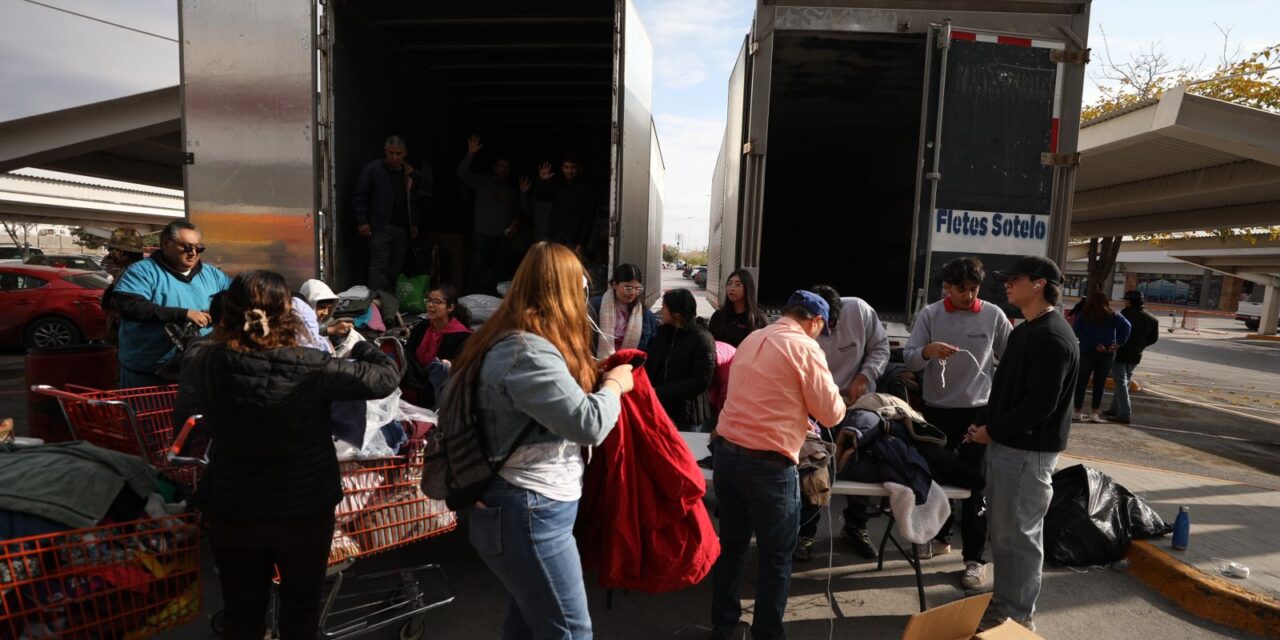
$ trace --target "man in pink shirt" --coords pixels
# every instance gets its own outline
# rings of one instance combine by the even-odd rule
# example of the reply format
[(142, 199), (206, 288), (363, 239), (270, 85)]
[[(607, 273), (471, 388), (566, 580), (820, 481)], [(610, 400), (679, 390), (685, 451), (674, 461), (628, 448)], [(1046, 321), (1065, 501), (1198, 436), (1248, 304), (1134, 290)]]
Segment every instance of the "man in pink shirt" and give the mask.
[(808, 416), (825, 425), (835, 425), (843, 419), (846, 409), (815, 337), (825, 332), (830, 309), (823, 298), (809, 291), (794, 291), (777, 323), (752, 333), (739, 345), (732, 365), (728, 395), (715, 432), (713, 479), (720, 523), (721, 554), (715, 566), (712, 610), (713, 638), (729, 638), (742, 614), (738, 592), (744, 560), (753, 531), (757, 541), (759, 564), (751, 638), (762, 640), (785, 638), (782, 620), (788, 595), (793, 551), (798, 534), (800, 497), (797, 467), (799, 452), (809, 429)]

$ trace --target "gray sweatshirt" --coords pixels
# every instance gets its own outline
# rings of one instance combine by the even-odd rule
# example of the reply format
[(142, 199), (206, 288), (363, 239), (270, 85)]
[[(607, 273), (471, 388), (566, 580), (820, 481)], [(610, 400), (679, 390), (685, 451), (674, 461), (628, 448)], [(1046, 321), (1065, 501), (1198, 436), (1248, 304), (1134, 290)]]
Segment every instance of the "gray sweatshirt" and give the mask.
[[(925, 404), (941, 408), (966, 408), (987, 406), (995, 364), (1003, 354), (1012, 327), (1003, 312), (995, 305), (982, 300), (979, 312), (959, 310), (947, 312), (944, 302), (940, 300), (925, 307), (916, 317), (909, 340), (904, 350), (905, 365), (913, 371), (924, 371), (922, 385)], [(932, 342), (944, 342), (972, 353), (972, 358), (966, 353), (957, 353), (948, 358), (945, 367), (946, 387), (943, 387), (943, 367), (938, 360), (925, 360), (922, 349)]]
[(471, 165), (474, 155), (468, 153), (460, 163), (457, 173), (461, 180), (475, 191), (475, 205), (474, 228), (476, 232), (492, 236), (502, 236), (507, 228), (517, 217), (527, 204), (527, 198), (520, 192), (515, 180), (503, 181), (492, 175), (473, 173)]
[(847, 392), (855, 376), (860, 373), (864, 374), (869, 382), (867, 393), (876, 392), (876, 381), (883, 372), (890, 358), (890, 344), (885, 330), (873, 308), (863, 300), (855, 297), (841, 297), (842, 304), (837, 327), (827, 336), (820, 335), (817, 340), (825, 355), (835, 383), (843, 395)]

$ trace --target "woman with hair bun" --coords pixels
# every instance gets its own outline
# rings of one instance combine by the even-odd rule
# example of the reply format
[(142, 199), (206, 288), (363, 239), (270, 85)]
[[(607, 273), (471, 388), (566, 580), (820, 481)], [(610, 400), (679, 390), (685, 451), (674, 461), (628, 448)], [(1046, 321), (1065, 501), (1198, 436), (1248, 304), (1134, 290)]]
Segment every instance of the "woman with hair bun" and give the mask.
[(209, 531), (226, 611), (224, 638), (262, 638), (274, 566), (280, 571), (280, 629), (282, 638), (313, 638), (317, 636), (322, 588), (335, 522), (334, 511), (342, 496), (338, 464), (331, 436), (331, 401), (384, 398), (395, 390), (401, 376), (397, 367), (371, 343), (359, 342), (350, 354), (353, 360), (337, 359), (306, 344), (308, 333), (292, 310), (292, 295), (282, 275), (259, 269), (239, 274), (222, 297), (212, 338), (194, 343), (184, 357), (175, 414), (178, 425), (191, 415), (202, 414), (212, 442), (207, 473), (200, 487), (200, 503)]

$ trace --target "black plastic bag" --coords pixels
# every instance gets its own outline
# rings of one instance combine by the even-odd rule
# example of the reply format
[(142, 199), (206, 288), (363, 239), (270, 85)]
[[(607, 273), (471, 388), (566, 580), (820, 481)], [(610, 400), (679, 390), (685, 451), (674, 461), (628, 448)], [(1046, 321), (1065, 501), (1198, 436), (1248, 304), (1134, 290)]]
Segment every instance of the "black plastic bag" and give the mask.
[(1086, 566), (1112, 563), (1124, 557), (1131, 540), (1162, 536), (1167, 534), (1173, 529), (1143, 501), (1102, 472), (1079, 465), (1056, 472), (1053, 477), (1053, 495), (1044, 525), (1045, 555), (1049, 563), (1061, 566)]

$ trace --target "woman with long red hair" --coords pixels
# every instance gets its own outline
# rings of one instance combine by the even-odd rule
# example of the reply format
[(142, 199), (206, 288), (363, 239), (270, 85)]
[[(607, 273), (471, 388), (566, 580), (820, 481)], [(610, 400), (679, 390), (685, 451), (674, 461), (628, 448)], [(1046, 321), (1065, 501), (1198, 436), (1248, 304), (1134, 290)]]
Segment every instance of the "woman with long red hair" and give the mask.
[(581, 447), (600, 444), (615, 426), (621, 411), (620, 396), (632, 389), (631, 366), (620, 366), (602, 374), (597, 368), (586, 309), (585, 274), (578, 257), (564, 246), (540, 241), (529, 250), (497, 312), (468, 341), (454, 365), (442, 398), (442, 415), (473, 407), (490, 461), (506, 459), (470, 515), (470, 541), (493, 572), (501, 579), (509, 595), (503, 630), (503, 638), (592, 638), (592, 633), (579, 555), (573, 534), (584, 469)]

